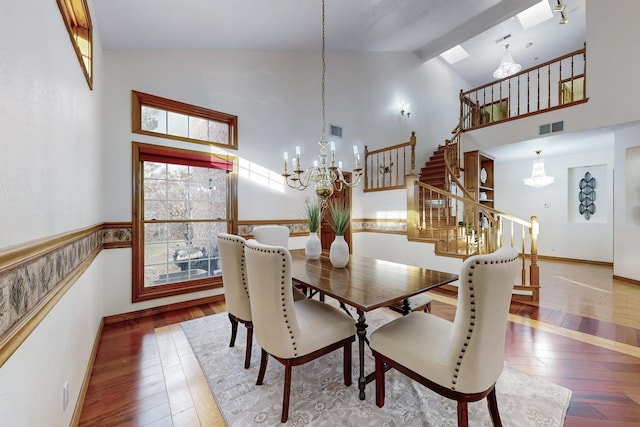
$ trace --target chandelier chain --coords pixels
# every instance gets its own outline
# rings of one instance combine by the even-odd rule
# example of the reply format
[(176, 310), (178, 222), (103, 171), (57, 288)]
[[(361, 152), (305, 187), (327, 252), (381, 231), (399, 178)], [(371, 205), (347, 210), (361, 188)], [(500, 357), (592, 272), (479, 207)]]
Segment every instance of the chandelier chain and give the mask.
[(326, 206), (327, 200), (335, 191), (339, 192), (345, 188), (351, 188), (357, 185), (364, 172), (360, 164), (360, 158), (357, 145), (354, 145), (354, 154), (355, 166), (352, 172), (351, 182), (347, 181), (342, 171), (342, 162), (336, 162), (335, 155), (335, 144), (332, 140), (329, 148), (329, 142), (326, 138), (326, 111), (325, 107), (326, 55), (325, 10), (325, 0), (322, 0), (322, 35), (321, 58), (322, 63), (321, 94), (322, 124), (321, 138), (319, 142), (319, 161), (314, 161), (313, 165), (306, 170), (302, 169), (300, 158), (300, 147), (296, 146), (296, 153), (290, 174), (288, 167), (288, 154), (284, 152), (284, 171), (283, 176), (287, 185), (292, 188), (299, 190), (303, 190), (314, 184), (315, 191), (323, 206)]
[(322, 100), (322, 125), (321, 138), (320, 142), (323, 143), (325, 140), (326, 116), (325, 111), (325, 77), (326, 71), (325, 48), (325, 0), (322, 0), (322, 46), (321, 50), (322, 66), (321, 92)]

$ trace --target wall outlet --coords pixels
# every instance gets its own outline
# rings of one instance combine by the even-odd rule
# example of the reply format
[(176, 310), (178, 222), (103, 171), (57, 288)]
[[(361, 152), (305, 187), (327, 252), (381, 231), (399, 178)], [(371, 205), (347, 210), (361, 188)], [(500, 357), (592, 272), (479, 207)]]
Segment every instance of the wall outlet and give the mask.
[(69, 398), (69, 381), (66, 381), (63, 386), (63, 411), (67, 409)]

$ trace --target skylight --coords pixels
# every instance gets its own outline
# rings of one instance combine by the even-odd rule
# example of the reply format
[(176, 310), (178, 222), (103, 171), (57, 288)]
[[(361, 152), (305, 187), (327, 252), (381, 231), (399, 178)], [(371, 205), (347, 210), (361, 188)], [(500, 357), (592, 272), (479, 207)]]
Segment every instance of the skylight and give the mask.
[(549, 5), (548, 0), (541, 0), (540, 2), (534, 5), (520, 13), (516, 15), (516, 16), (524, 30), (527, 30), (553, 17), (553, 13)]
[(442, 53), (440, 56), (444, 59), (450, 64), (454, 64), (470, 56), (466, 50), (459, 45), (457, 45), (452, 48)]

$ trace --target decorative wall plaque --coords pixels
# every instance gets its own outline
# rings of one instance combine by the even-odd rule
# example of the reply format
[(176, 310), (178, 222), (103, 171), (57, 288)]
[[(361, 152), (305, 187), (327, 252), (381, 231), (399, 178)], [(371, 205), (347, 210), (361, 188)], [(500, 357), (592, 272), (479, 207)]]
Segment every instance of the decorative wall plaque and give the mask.
[(586, 172), (584, 176), (579, 183), (579, 187), (580, 191), (578, 196), (579, 200), (579, 213), (584, 216), (587, 221), (595, 214), (596, 208), (595, 202), (596, 196), (595, 187), (596, 189), (596, 181), (595, 177), (592, 177), (590, 172)]

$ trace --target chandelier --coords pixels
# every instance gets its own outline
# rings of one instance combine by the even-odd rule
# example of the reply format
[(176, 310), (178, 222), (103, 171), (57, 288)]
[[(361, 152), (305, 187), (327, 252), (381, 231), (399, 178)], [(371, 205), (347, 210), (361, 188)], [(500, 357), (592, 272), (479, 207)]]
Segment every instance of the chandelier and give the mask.
[(511, 54), (508, 49), (510, 44), (506, 44), (505, 49), (500, 66), (495, 70), (493, 74), (494, 78), (504, 78), (514, 74), (521, 70), (521, 65), (514, 62), (513, 58)]
[(525, 185), (535, 188), (540, 188), (553, 183), (555, 178), (550, 176), (546, 175), (544, 167), (544, 160), (539, 157), (542, 150), (536, 150), (537, 158), (533, 161), (533, 165), (532, 174), (530, 178), (525, 178), (523, 181)]
[(335, 156), (335, 141), (330, 142), (325, 137), (326, 122), (325, 107), (325, 76), (326, 72), (325, 51), (325, 0), (322, 0), (322, 83), (321, 87), (322, 111), (322, 130), (319, 145), (319, 161), (315, 160), (312, 166), (305, 170), (301, 167), (300, 154), (300, 147), (296, 146), (295, 157), (292, 161), (292, 173), (289, 172), (288, 160), (288, 153), (284, 152), (284, 171), (283, 176), (288, 186), (301, 191), (312, 185), (322, 204), (326, 204), (327, 199), (336, 191), (341, 191), (346, 187), (354, 187), (359, 181), (363, 173), (360, 163), (360, 158), (357, 145), (354, 145), (353, 150), (355, 161), (351, 182), (347, 181), (342, 172), (342, 161), (336, 163)]

